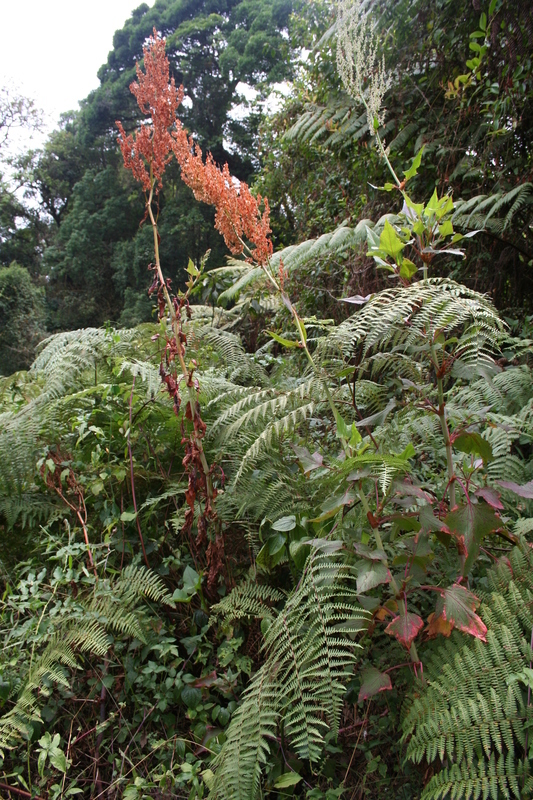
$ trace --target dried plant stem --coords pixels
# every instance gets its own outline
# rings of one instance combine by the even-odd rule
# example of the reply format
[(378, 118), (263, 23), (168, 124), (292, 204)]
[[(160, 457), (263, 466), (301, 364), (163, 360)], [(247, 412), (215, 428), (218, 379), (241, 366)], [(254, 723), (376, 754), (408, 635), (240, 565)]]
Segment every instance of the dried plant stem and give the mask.
[(134, 476), (133, 457), (131, 445), (132, 410), (133, 398), (135, 383), (135, 377), (134, 375), (129, 401), (129, 424), (127, 442), (130, 465), (130, 478), (133, 503), (137, 528), (143, 554), (144, 561), (147, 567), (150, 568), (146, 553), (142, 531), (139, 520), (136, 500)]
[[(152, 175), (152, 167), (150, 167), (151, 189), (146, 204), (147, 209), (153, 230), (155, 265), (160, 284), (162, 289), (169, 314), (174, 335), (178, 344), (178, 358), (182, 374), (188, 391), (191, 416), (193, 416), (196, 403), (196, 396), (194, 388), (189, 385), (189, 372), (181, 350), (179, 334), (180, 333), (178, 319), (161, 269), (159, 250), (159, 236), (158, 229), (152, 206), (155, 182)], [(204, 450), (201, 438), (197, 436), (193, 430), (194, 441), (197, 448), (205, 477), (209, 503), (213, 508), (214, 496), (212, 477)]]

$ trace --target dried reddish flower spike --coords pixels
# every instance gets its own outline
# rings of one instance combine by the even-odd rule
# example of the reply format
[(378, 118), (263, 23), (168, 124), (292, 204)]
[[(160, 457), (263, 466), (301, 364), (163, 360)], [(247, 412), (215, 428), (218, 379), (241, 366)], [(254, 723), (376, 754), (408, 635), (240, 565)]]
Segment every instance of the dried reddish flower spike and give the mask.
[(145, 73), (137, 63), (137, 81), (130, 84), (130, 89), (136, 98), (139, 107), (143, 114), (150, 115), (151, 121), (142, 125), (134, 135), (127, 135), (120, 121), (115, 122), (121, 134), (118, 139), (126, 168), (131, 170), (135, 178), (141, 182), (145, 191), (150, 191), (151, 187), (150, 173), (147, 165), (151, 168), (156, 184), (156, 193), (162, 185), (162, 178), (166, 165), (172, 159), (172, 138), (169, 130), (176, 122), (176, 111), (183, 98), (183, 87), (176, 89), (174, 79), (170, 79), (168, 59), (165, 54), (165, 39), (159, 37), (154, 27), (153, 34), (143, 49)]
[[(231, 176), (227, 164), (220, 170), (209, 153), (204, 163), (201, 150), (187, 134), (181, 123), (176, 117), (176, 111), (183, 98), (183, 87), (176, 89), (173, 79), (169, 79), (169, 63), (165, 53), (165, 40), (159, 37), (154, 27), (153, 35), (144, 49), (145, 74), (137, 64), (137, 81), (131, 84), (130, 89), (137, 99), (140, 110), (152, 119), (131, 135), (126, 134), (120, 120), (116, 123), (120, 133), (118, 139), (126, 166), (148, 193), (152, 187), (151, 170), (156, 192), (161, 188), (164, 171), (173, 151), (180, 165), (182, 180), (192, 189), (196, 199), (216, 207), (215, 226), (223, 236), (228, 247), (234, 255), (241, 255), (246, 244), (250, 246), (252, 258), (259, 264), (266, 264), (273, 250), (270, 239), (269, 206), (267, 198), (253, 197), (246, 183), (238, 181)], [(259, 210), (262, 202), (265, 210)]]
[[(209, 152), (204, 163), (201, 149), (186, 132), (178, 119), (173, 136), (173, 151), (180, 165), (182, 179), (192, 190), (197, 200), (216, 207), (215, 226), (224, 237), (227, 246), (234, 255), (240, 255), (244, 249), (244, 239), (253, 246), (252, 254), (253, 260), (260, 264), (266, 263), (272, 253), (272, 244), (268, 237), (271, 231), (269, 224), (269, 206), (267, 198), (253, 197), (246, 183), (237, 181), (231, 176), (227, 164), (220, 170)], [(264, 205), (264, 212), (260, 212), (261, 201)]]

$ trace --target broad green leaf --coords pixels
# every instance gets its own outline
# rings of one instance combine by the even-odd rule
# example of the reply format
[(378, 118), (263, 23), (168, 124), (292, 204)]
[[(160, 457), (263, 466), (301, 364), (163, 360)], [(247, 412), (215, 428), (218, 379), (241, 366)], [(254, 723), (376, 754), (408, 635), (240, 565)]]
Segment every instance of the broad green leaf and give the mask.
[(414, 203), (408, 195), (404, 193), (404, 197), (407, 207), (413, 211), (417, 217), (421, 218), (424, 208), (423, 203)]
[(331, 498), (321, 505), (321, 509), (322, 513), (317, 517), (309, 521), (311, 522), (321, 522), (333, 516), (346, 505), (350, 505), (355, 501), (356, 497), (355, 493), (347, 490), (344, 494), (335, 496)]
[(424, 208), (424, 212), (425, 216), (430, 217), (435, 215), (437, 211), (438, 207), (439, 199), (438, 200), (437, 190), (435, 189), (429, 201)]
[(202, 693), (200, 689), (185, 685), (181, 693), (181, 698), (183, 702), (187, 707), (191, 709), (195, 709), (201, 703), (202, 697)]
[(267, 543), (268, 548), (268, 552), (270, 556), (274, 556), (280, 552), (285, 547), (286, 541), (286, 537), (281, 533), (277, 533), (274, 535), (269, 537)]
[(297, 784), (302, 780), (301, 776), (294, 772), (287, 772), (278, 777), (274, 784), (274, 788), (278, 789), (287, 788), (293, 786)]
[(124, 511), (120, 516), (120, 521), (125, 522), (130, 522), (135, 520), (137, 516), (137, 512), (132, 512)]
[(272, 523), (271, 528), (276, 531), (284, 532), (293, 530), (296, 526), (296, 518), (293, 514), (288, 516), (285, 516)]
[(418, 268), (416, 266), (409, 258), (403, 258), (400, 268), (400, 276), (408, 280), (416, 273)]
[(492, 448), (489, 442), (482, 437), (479, 433), (473, 432), (463, 432), (453, 439), (453, 447), (463, 453), (469, 454), (473, 453), (479, 455), (485, 463), (493, 460)]
[(379, 246), (382, 251), (391, 257), (397, 262), (398, 258), (405, 246), (395, 230), (388, 220), (386, 220), (383, 231), (381, 233)]
[(176, 588), (172, 596), (172, 600), (175, 602), (183, 602), (188, 603), (192, 600), (192, 595), (182, 589)]
[(466, 576), (477, 559), (480, 547), (484, 537), (499, 529), (502, 525), (501, 519), (495, 515), (495, 510), (483, 503), (466, 503), (445, 516), (444, 522), (450, 531), (455, 534), (459, 548), (463, 550), (465, 559), (463, 571), (463, 575)]
[(54, 748), (50, 750), (50, 761), (52, 765), (57, 769), (66, 774), (68, 767), (68, 763), (65, 755), (63, 751), (58, 748)]
[(352, 431), (350, 425), (349, 427), (343, 418), (335, 408), (334, 413), (336, 424), (337, 434), (336, 432), (337, 438), (343, 439), (347, 441), (350, 439)]
[(407, 171), (404, 171), (404, 178), (406, 182), (417, 174), (418, 169), (420, 166), (423, 153), (424, 149), (423, 145), (414, 158), (412, 163), (410, 167)]
[(352, 423), (351, 428), (351, 432), (348, 444), (351, 448), (356, 448), (362, 441), (362, 437), (355, 423)]
[(380, 585), (391, 581), (391, 575), (385, 563), (381, 561), (373, 561), (364, 559), (356, 564), (357, 576), (357, 592), (362, 593), (366, 592)]
[(200, 590), (201, 586), (201, 576), (191, 567), (187, 565), (184, 570), (183, 577), (183, 587), (186, 592), (190, 593), (194, 593)]
[(374, 667), (369, 667), (361, 671), (361, 676), (362, 682), (357, 701), (361, 702), (383, 691), (392, 690), (392, 685), (391, 680), (388, 674), (381, 672)]
[(519, 673), (516, 673), (509, 676), (506, 681), (508, 685), (518, 681), (522, 683), (529, 689), (533, 689), (533, 669), (526, 667)]
[(447, 220), (440, 225), (439, 225), (438, 229), (441, 237), (450, 236), (448, 235), (453, 235), (454, 231), (452, 222), (449, 220)]
[(200, 272), (197, 268), (192, 260), (193, 259), (189, 259), (188, 264), (186, 271), (193, 277), (197, 277), (200, 273)]
[(446, 195), (439, 200), (437, 212), (437, 219), (440, 219), (447, 214), (454, 210), (454, 206), (453, 201), (450, 195)]

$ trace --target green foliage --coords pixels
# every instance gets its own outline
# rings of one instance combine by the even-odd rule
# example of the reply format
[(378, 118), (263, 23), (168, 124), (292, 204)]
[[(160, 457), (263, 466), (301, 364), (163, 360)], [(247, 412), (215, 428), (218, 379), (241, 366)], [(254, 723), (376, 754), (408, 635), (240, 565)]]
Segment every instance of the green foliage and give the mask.
[[(527, 306), (531, 243), (529, 22), (507, 3), (493, 0), (485, 10), (446, 1), (432, 6), (413, 0), (382, 8), (375, 30), (393, 86), (378, 109), (364, 83), (346, 82), (355, 99), (343, 94), (335, 68), (335, 32), (328, 3), (160, 1), (139, 7), (118, 33), (97, 89), (38, 153), (18, 165), (57, 228), (44, 254), (47, 308), (51, 329), (70, 328), (44, 340), (30, 369), (0, 379), (0, 764), (3, 786), (53, 799), (76, 795), (133, 798), (307, 798), (525, 798), (532, 794), (530, 728), (533, 493), (533, 401), (531, 320), (498, 313), (506, 303)], [(170, 164), (156, 209), (162, 268), (174, 281), (180, 318), (171, 331), (161, 295), (157, 325), (145, 290), (147, 265), (153, 261), (154, 230), (138, 222), (145, 201), (118, 162), (114, 123), (137, 124), (127, 87), (153, 25), (167, 38), (173, 76), (186, 90), (185, 122), (241, 180), (262, 168), (256, 187), (271, 196), (278, 249), (266, 265), (228, 260), (214, 237), (211, 209), (195, 204)], [(38, 298), (26, 268), (35, 273), (33, 257), (5, 269), (7, 314), (23, 322), (17, 339), (29, 344)], [(294, 76), (293, 93), (258, 135), (259, 113), (239, 119), (237, 83), (246, 80), (266, 96), (272, 81)], [(36, 227), (22, 236), (13, 224), (19, 206), (7, 199), (2, 252), (39, 240)], [(94, 328), (108, 317), (132, 328)], [(298, 58), (302, 44), (315, 48), (308, 60)], [(209, 273), (203, 272), (206, 245), (212, 247)]]
[(529, 549), (515, 550), (486, 576), (491, 593), (486, 593), (480, 613), (489, 628), (486, 645), (477, 640), (461, 644), (454, 638), (436, 650), (428, 660), (424, 673), (426, 683), (416, 686), (416, 693), (407, 701), (405, 717), (402, 724), (407, 757), (419, 763), (424, 757), (430, 764), (438, 758), (443, 766), (430, 780), (422, 793), (422, 798), (471, 797), (523, 797), (522, 790), (529, 768), (526, 731), (530, 727), (531, 711), (521, 678), (524, 665), (531, 660), (531, 629), (533, 622), (531, 603), (533, 584), (531, 578), (532, 558)]
[(0, 374), (8, 375), (16, 371), (29, 367), (33, 359), (36, 346), (44, 333), (44, 321), (43, 292), (32, 281), (28, 270), (14, 262), (9, 266), (0, 268)]
[(364, 613), (357, 603), (352, 571), (334, 556), (335, 543), (324, 542), (310, 557), (304, 569), (300, 583), (270, 625), (265, 639), (266, 659), (251, 683), (228, 729), (226, 741), (216, 761), (216, 783), (211, 796), (236, 799), (257, 797), (260, 789), (261, 766), (268, 760), (269, 742), (275, 735), (278, 719), (283, 721), (284, 732), (301, 759), (317, 761), (321, 754), (327, 729), (338, 732), (346, 675), (356, 659), (351, 635), (359, 631), (364, 623)]

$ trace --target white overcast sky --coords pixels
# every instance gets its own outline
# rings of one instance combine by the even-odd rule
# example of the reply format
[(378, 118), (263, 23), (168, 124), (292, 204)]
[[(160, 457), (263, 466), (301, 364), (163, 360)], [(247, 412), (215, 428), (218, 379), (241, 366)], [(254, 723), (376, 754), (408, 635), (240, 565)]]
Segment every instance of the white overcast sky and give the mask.
[[(99, 67), (106, 62), (112, 43), (114, 32), (122, 27), (134, 9), (141, 5), (142, 0), (34, 0), (0, 0), (0, 27), (2, 31), (2, 42), (0, 48), (0, 81), (5, 85), (12, 86), (20, 93), (34, 99), (37, 105), (44, 111), (47, 131), (56, 127), (60, 113), (78, 108), (78, 102), (99, 85), (97, 74)], [(18, 141), (10, 142), (13, 149), (27, 145), (22, 135)], [(36, 146), (41, 142), (33, 139), (32, 146)], [(145, 0), (150, 7), (155, 0)]]

